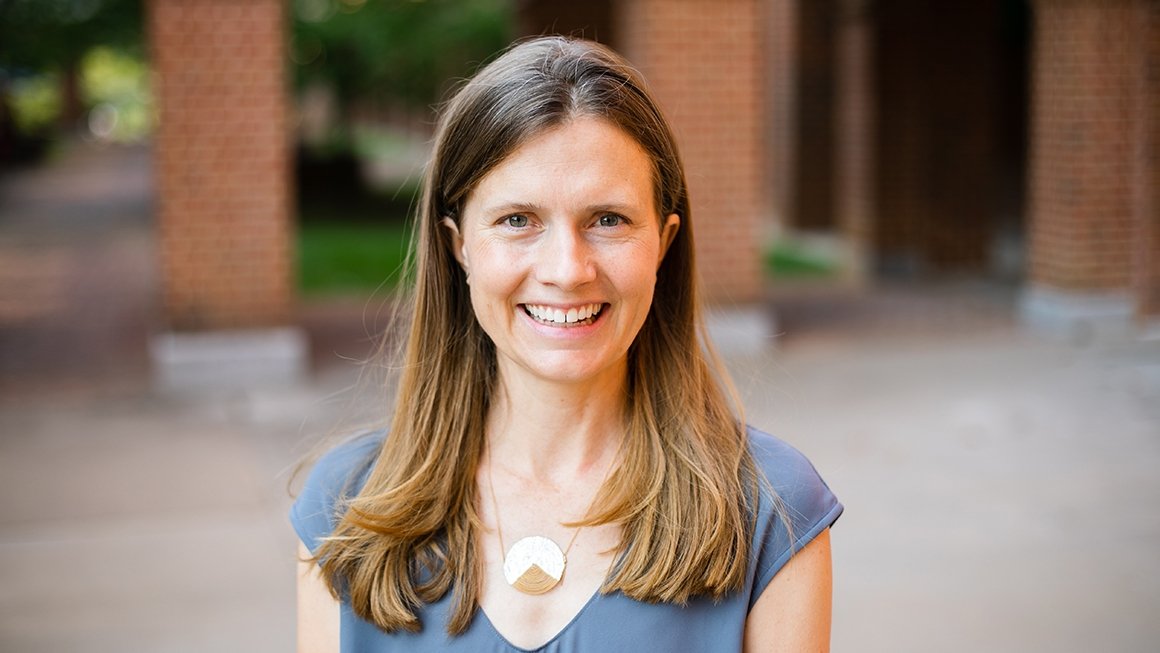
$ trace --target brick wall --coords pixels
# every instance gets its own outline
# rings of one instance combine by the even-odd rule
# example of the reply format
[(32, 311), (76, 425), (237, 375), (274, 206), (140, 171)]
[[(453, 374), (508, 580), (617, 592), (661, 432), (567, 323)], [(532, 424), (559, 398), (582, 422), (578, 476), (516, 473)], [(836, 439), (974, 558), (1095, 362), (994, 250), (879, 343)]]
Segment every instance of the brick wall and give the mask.
[(768, 174), (767, 179), (773, 219), (779, 227), (796, 227), (798, 211), (797, 173), (798, 169), (795, 159), (799, 141), (798, 58), (798, 20), (801, 0), (767, 0), (766, 19), (767, 36), (765, 40), (766, 71), (765, 104), (767, 108), (765, 158)]
[(822, 230), (834, 227), (833, 190), (834, 121), (834, 0), (767, 0), (766, 63), (768, 179), (774, 216), (779, 226), (791, 229)]
[(835, 218), (849, 250), (845, 273), (849, 282), (860, 284), (868, 280), (868, 265), (876, 202), (874, 180), (875, 125), (877, 121), (875, 102), (874, 29), (869, 0), (839, 0), (836, 7), (834, 32), (836, 41), (835, 102), (834, 204)]
[(883, 270), (907, 273), (948, 270), (979, 270), (985, 267), (996, 210), (998, 186), (995, 171), (1002, 168), (999, 161), (1000, 114), (999, 9), (997, 0), (976, 0), (966, 3), (931, 3), (924, 0), (897, 0), (875, 4), (878, 119), (876, 169), (878, 193), (875, 233), (876, 254)]
[(618, 47), (619, 39), (615, 32), (616, 24), (614, 19), (613, 0), (586, 0), (580, 3), (573, 0), (520, 0), (517, 4), (517, 31), (523, 36), (535, 36), (547, 34), (561, 34), (581, 37)]
[(1029, 197), (1031, 282), (1067, 291), (1126, 291), (1131, 285), (1137, 206), (1134, 168), (1140, 164), (1135, 148), (1143, 104), (1139, 100), (1139, 59), (1144, 51), (1146, 21), (1141, 25), (1149, 0), (1038, 0), (1035, 4), (1031, 137), (1029, 153), (1030, 183)]
[(768, 186), (765, 181), (764, 70), (762, 34), (765, 19), (761, 0), (627, 0), (620, 4), (616, 30), (622, 51), (646, 75), (675, 130), (689, 177), (700, 273), (709, 300), (717, 302), (747, 302), (758, 298), (761, 292), (761, 226), (769, 212)]
[(1141, 116), (1136, 154), (1137, 239), (1137, 284), (1138, 312), (1141, 317), (1154, 318), (1160, 316), (1160, 2), (1153, 0), (1144, 9), (1142, 35), (1145, 40), (1145, 59), (1139, 67), (1139, 92), (1138, 105)]
[(151, 0), (148, 4), (149, 33), (159, 115), (155, 158), (160, 256), (162, 260), (164, 303), (168, 327), (178, 331), (278, 325), (288, 321), (292, 297), (290, 200), (284, 56), (285, 26), (284, 3), (280, 0)]
[(799, 8), (797, 29), (800, 36), (798, 43), (797, 114), (796, 179), (796, 204), (793, 219), (794, 226), (805, 229), (819, 230), (832, 228), (834, 224), (833, 194), (834, 116), (834, 40), (835, 0), (795, 0)]

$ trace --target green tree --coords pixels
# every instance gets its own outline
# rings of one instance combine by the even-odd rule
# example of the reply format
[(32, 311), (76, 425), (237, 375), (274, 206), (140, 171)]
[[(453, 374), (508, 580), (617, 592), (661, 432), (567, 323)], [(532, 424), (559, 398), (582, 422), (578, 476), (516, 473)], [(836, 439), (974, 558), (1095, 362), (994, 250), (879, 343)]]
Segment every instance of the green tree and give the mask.
[(470, 75), (478, 65), (504, 47), (511, 39), (513, 16), (510, 0), (293, 0), (294, 21), (291, 56), (296, 64), (297, 83), (324, 82), (333, 89), (338, 104), (339, 118), (348, 128), (351, 107), (361, 100), (385, 99), (412, 108), (427, 108), (440, 98), (447, 80)]
[(79, 66), (84, 55), (96, 46), (104, 45), (139, 53), (143, 46), (141, 0), (0, 0), (0, 69), (11, 75), (55, 73), (60, 80), (62, 101), (61, 124), (68, 128), (72, 128), (84, 113), (78, 79)]

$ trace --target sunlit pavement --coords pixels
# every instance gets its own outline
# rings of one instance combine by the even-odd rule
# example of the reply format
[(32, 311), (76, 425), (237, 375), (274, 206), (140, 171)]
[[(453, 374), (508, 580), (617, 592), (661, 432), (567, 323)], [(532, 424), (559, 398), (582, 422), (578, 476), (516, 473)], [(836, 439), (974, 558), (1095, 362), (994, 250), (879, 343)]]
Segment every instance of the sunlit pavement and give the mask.
[[(750, 422), (788, 440), (809, 455), (848, 509), (834, 529), (835, 584), (834, 651), (1145, 651), (1160, 644), (1160, 510), (1160, 343), (1143, 341), (1084, 344), (1054, 342), (1024, 335), (1010, 322), (1010, 291), (960, 284), (887, 288), (871, 294), (781, 292), (775, 302), (784, 333), (763, 352), (729, 359)], [(292, 651), (294, 536), (285, 519), (291, 470), (313, 443), (337, 430), (354, 406), (376, 408), (344, 391), (358, 369), (342, 357), (358, 354), (362, 302), (314, 304), (302, 314), (317, 342), (314, 374), (303, 384), (198, 397), (163, 397), (150, 390), (142, 343), (156, 321), (147, 152), (79, 149), (52, 170), (0, 180), (0, 651)]]
[(835, 583), (834, 642), (836, 651), (1156, 651), (1160, 628), (1153, 615), (1160, 602), (1160, 473), (1160, 347), (1138, 343), (1085, 349), (1041, 342), (1001, 330), (958, 338), (848, 339), (828, 345), (792, 348), (738, 370), (753, 422), (766, 425), (808, 453), (848, 509), (834, 529)]

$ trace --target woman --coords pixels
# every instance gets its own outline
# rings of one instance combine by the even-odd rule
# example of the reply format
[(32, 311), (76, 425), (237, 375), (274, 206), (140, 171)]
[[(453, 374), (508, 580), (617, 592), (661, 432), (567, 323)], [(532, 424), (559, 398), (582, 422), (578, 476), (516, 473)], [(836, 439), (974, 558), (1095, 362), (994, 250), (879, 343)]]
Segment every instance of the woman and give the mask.
[(303, 542), (299, 580), (299, 650), (342, 651), (543, 651), (827, 650), (830, 610), (829, 527), (843, 509), (807, 461), (783, 442), (743, 426), (721, 390), (724, 371), (708, 362), (695, 293), (692, 228), (685, 179), (673, 137), (639, 74), (615, 53), (594, 43), (550, 36), (516, 45), (463, 86), (442, 112), (420, 208), (414, 303), (394, 416), (388, 429), (339, 446), (318, 461), (291, 513)]

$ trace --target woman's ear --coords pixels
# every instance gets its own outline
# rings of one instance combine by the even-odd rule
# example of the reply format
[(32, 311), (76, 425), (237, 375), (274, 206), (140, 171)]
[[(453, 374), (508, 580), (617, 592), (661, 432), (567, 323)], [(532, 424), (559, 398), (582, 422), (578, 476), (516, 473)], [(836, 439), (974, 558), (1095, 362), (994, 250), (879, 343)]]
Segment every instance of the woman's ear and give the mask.
[(469, 264), (466, 253), (466, 250), (462, 236), (455, 221), (449, 217), (445, 217), (440, 220), (440, 225), (448, 231), (450, 235), (451, 249), (453, 255), (467, 274), (470, 275)]
[(680, 216), (674, 213), (667, 216), (661, 229), (660, 250), (658, 261), (658, 267), (666, 254), (668, 249), (674, 240), (679, 229), (680, 225)]

